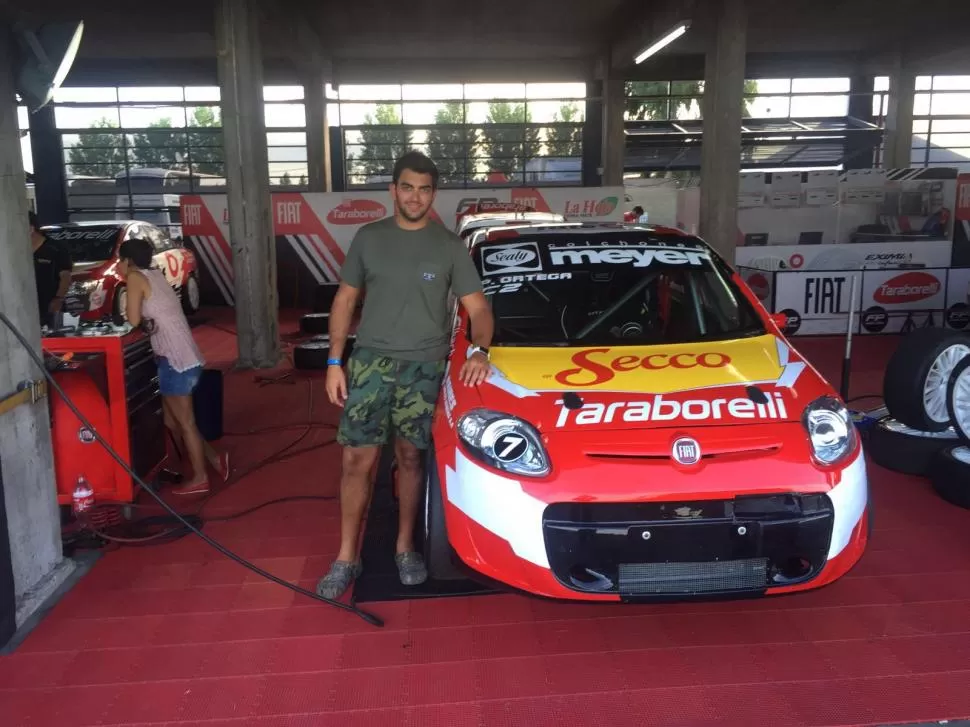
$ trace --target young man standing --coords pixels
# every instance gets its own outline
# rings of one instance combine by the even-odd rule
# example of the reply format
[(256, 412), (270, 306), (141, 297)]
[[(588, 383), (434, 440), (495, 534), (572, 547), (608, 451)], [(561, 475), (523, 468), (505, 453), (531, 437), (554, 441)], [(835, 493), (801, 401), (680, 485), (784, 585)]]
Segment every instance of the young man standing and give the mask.
[(72, 261), (69, 252), (62, 246), (47, 239), (45, 235), (40, 231), (37, 216), (32, 210), (28, 213), (35, 274), (40, 322), (54, 328), (59, 325), (59, 315), (62, 311), (65, 296), (71, 283)]
[[(459, 377), (466, 386), (478, 386), (489, 374), (488, 348), (493, 332), (493, 318), (476, 269), (461, 238), (429, 218), (438, 183), (438, 169), (425, 155), (412, 150), (395, 164), (390, 192), (394, 203), (394, 215), (362, 227), (353, 239), (341, 272), (341, 282), (330, 313), (330, 354), (325, 386), (331, 402), (343, 408), (337, 439), (343, 447), (341, 486), (341, 548), (336, 560), (317, 586), (317, 593), (328, 598), (338, 598), (363, 571), (359, 556), (359, 532), (372, 487), (371, 472), (383, 444), (393, 441), (398, 469), (399, 526), (395, 559), (402, 584), (418, 585), (428, 578), (422, 555), (414, 550), (413, 537), (423, 473), (421, 452), (429, 447), (432, 416), (443, 378), (451, 335), (451, 293), (455, 295), (470, 316), (473, 344), (479, 348), (463, 364)], [(351, 319), (363, 288), (365, 297), (354, 349), (343, 372), (343, 354)]]

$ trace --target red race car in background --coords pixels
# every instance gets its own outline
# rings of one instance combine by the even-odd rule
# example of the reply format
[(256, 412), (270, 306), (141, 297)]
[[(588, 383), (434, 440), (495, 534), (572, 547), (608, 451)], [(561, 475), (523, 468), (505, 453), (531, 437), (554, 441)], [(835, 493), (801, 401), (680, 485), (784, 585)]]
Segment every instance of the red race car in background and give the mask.
[(861, 558), (868, 539), (869, 505), (865, 458), (852, 419), (833, 388), (783, 338), (777, 317), (770, 316), (738, 276), (703, 240), (658, 227), (589, 225), (495, 229), (471, 251), (496, 318), (489, 379), (470, 389), (457, 376), (471, 348), (468, 316), (460, 309), (427, 457), (424, 518), (424, 550), (432, 578), (449, 579), (463, 576), (549, 598), (612, 601), (777, 594), (820, 587), (842, 577)]
[(166, 278), (179, 295), (183, 309), (187, 315), (195, 314), (200, 308), (200, 292), (196, 257), (192, 251), (172, 239), (163, 229), (143, 221), (109, 221), (75, 222), (42, 227), (42, 231), (48, 239), (65, 246), (73, 261), (72, 283), (66, 296), (64, 310), (85, 320), (96, 320), (115, 315), (125, 316), (126, 287), (124, 281), (117, 272), (118, 252), (123, 241), (133, 238), (147, 239), (155, 249), (154, 264), (164, 272)]

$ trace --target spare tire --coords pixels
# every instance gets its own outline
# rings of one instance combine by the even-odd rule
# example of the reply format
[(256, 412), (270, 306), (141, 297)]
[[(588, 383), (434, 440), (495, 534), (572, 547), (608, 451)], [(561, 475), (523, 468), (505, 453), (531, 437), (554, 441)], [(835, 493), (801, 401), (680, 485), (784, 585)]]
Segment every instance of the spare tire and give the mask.
[(947, 388), (947, 408), (954, 430), (964, 445), (970, 446), (970, 356), (967, 356), (956, 365), (951, 373)]
[(327, 334), (329, 330), (329, 313), (310, 313), (302, 316), (300, 320), (300, 328), (302, 334), (311, 335)]
[(934, 461), (931, 472), (931, 482), (934, 489), (943, 499), (952, 504), (965, 508), (970, 509), (970, 447), (964, 446), (954, 446), (942, 449)]
[[(330, 353), (330, 345), (329, 336), (316, 336), (311, 339), (296, 345), (293, 350), (293, 363), (295, 368), (309, 370), (323, 370), (327, 368), (327, 363)], [(344, 348), (343, 360), (346, 361), (353, 351), (355, 337), (352, 335), (347, 338)]]
[(327, 361), (329, 356), (330, 346), (329, 341), (306, 341), (295, 346), (293, 350), (293, 364), (296, 369), (305, 370), (325, 370), (327, 367)]
[(913, 429), (924, 432), (938, 432), (946, 430), (951, 424), (946, 405), (947, 386), (951, 371), (965, 356), (970, 355), (970, 336), (941, 328), (926, 328), (917, 330), (905, 336), (889, 361), (884, 378), (883, 392), (885, 404), (893, 418)]
[(885, 417), (872, 427), (867, 436), (866, 451), (875, 463), (890, 470), (906, 474), (922, 476), (929, 472), (935, 459), (941, 450), (954, 446), (957, 442), (956, 434), (952, 429), (941, 432), (921, 432), (913, 429), (890, 417)]

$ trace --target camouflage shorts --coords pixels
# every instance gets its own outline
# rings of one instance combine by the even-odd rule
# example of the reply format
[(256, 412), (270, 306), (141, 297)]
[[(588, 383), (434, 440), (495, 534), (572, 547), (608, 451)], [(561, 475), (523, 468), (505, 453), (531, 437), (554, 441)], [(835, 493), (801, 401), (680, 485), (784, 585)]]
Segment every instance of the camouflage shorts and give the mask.
[(409, 441), (420, 449), (428, 449), (433, 415), (445, 368), (445, 361), (413, 362), (380, 355), (367, 349), (355, 348), (348, 361), (348, 397), (341, 416), (337, 437), (339, 444), (353, 447), (381, 445), (389, 441), (389, 425), (398, 436)]

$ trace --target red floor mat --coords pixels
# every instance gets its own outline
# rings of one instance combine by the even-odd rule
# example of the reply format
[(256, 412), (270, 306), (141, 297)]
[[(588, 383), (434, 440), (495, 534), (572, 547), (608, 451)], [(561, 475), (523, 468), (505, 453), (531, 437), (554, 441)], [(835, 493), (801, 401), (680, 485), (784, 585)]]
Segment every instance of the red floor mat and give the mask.
[[(11, 656), (0, 657), (0, 725), (118, 725), (393, 726), (690, 725), (758, 726), (879, 724), (964, 718), (970, 715), (970, 533), (966, 513), (939, 500), (924, 481), (870, 467), (876, 517), (872, 544), (858, 568), (836, 584), (809, 594), (757, 601), (622, 607), (551, 603), (508, 594), (367, 605), (387, 621), (379, 630), (353, 615), (332, 610), (262, 580), (193, 537), (156, 547), (123, 548), (106, 555)], [(324, 400), (322, 380), (255, 386), (253, 372), (226, 372), (226, 442), (238, 472), (295, 442), (304, 432), (308, 390), (313, 387), (315, 428), (292, 451), (307, 451), (252, 473), (207, 503), (206, 516), (225, 516), (282, 496), (336, 496), (339, 449), (328, 445), (337, 413)], [(311, 587), (337, 551), (340, 513), (335, 502), (316, 500), (271, 506), (235, 520), (208, 523), (206, 533), (284, 579)], [(876, 393), (885, 358), (896, 344), (892, 338), (869, 338), (855, 342), (854, 395)], [(228, 365), (236, 354), (230, 319), (223, 312), (195, 330), (211, 365)], [(829, 378), (838, 382), (841, 352), (832, 341), (798, 340), (798, 345)], [(263, 436), (246, 436), (248, 428), (294, 425)]]

